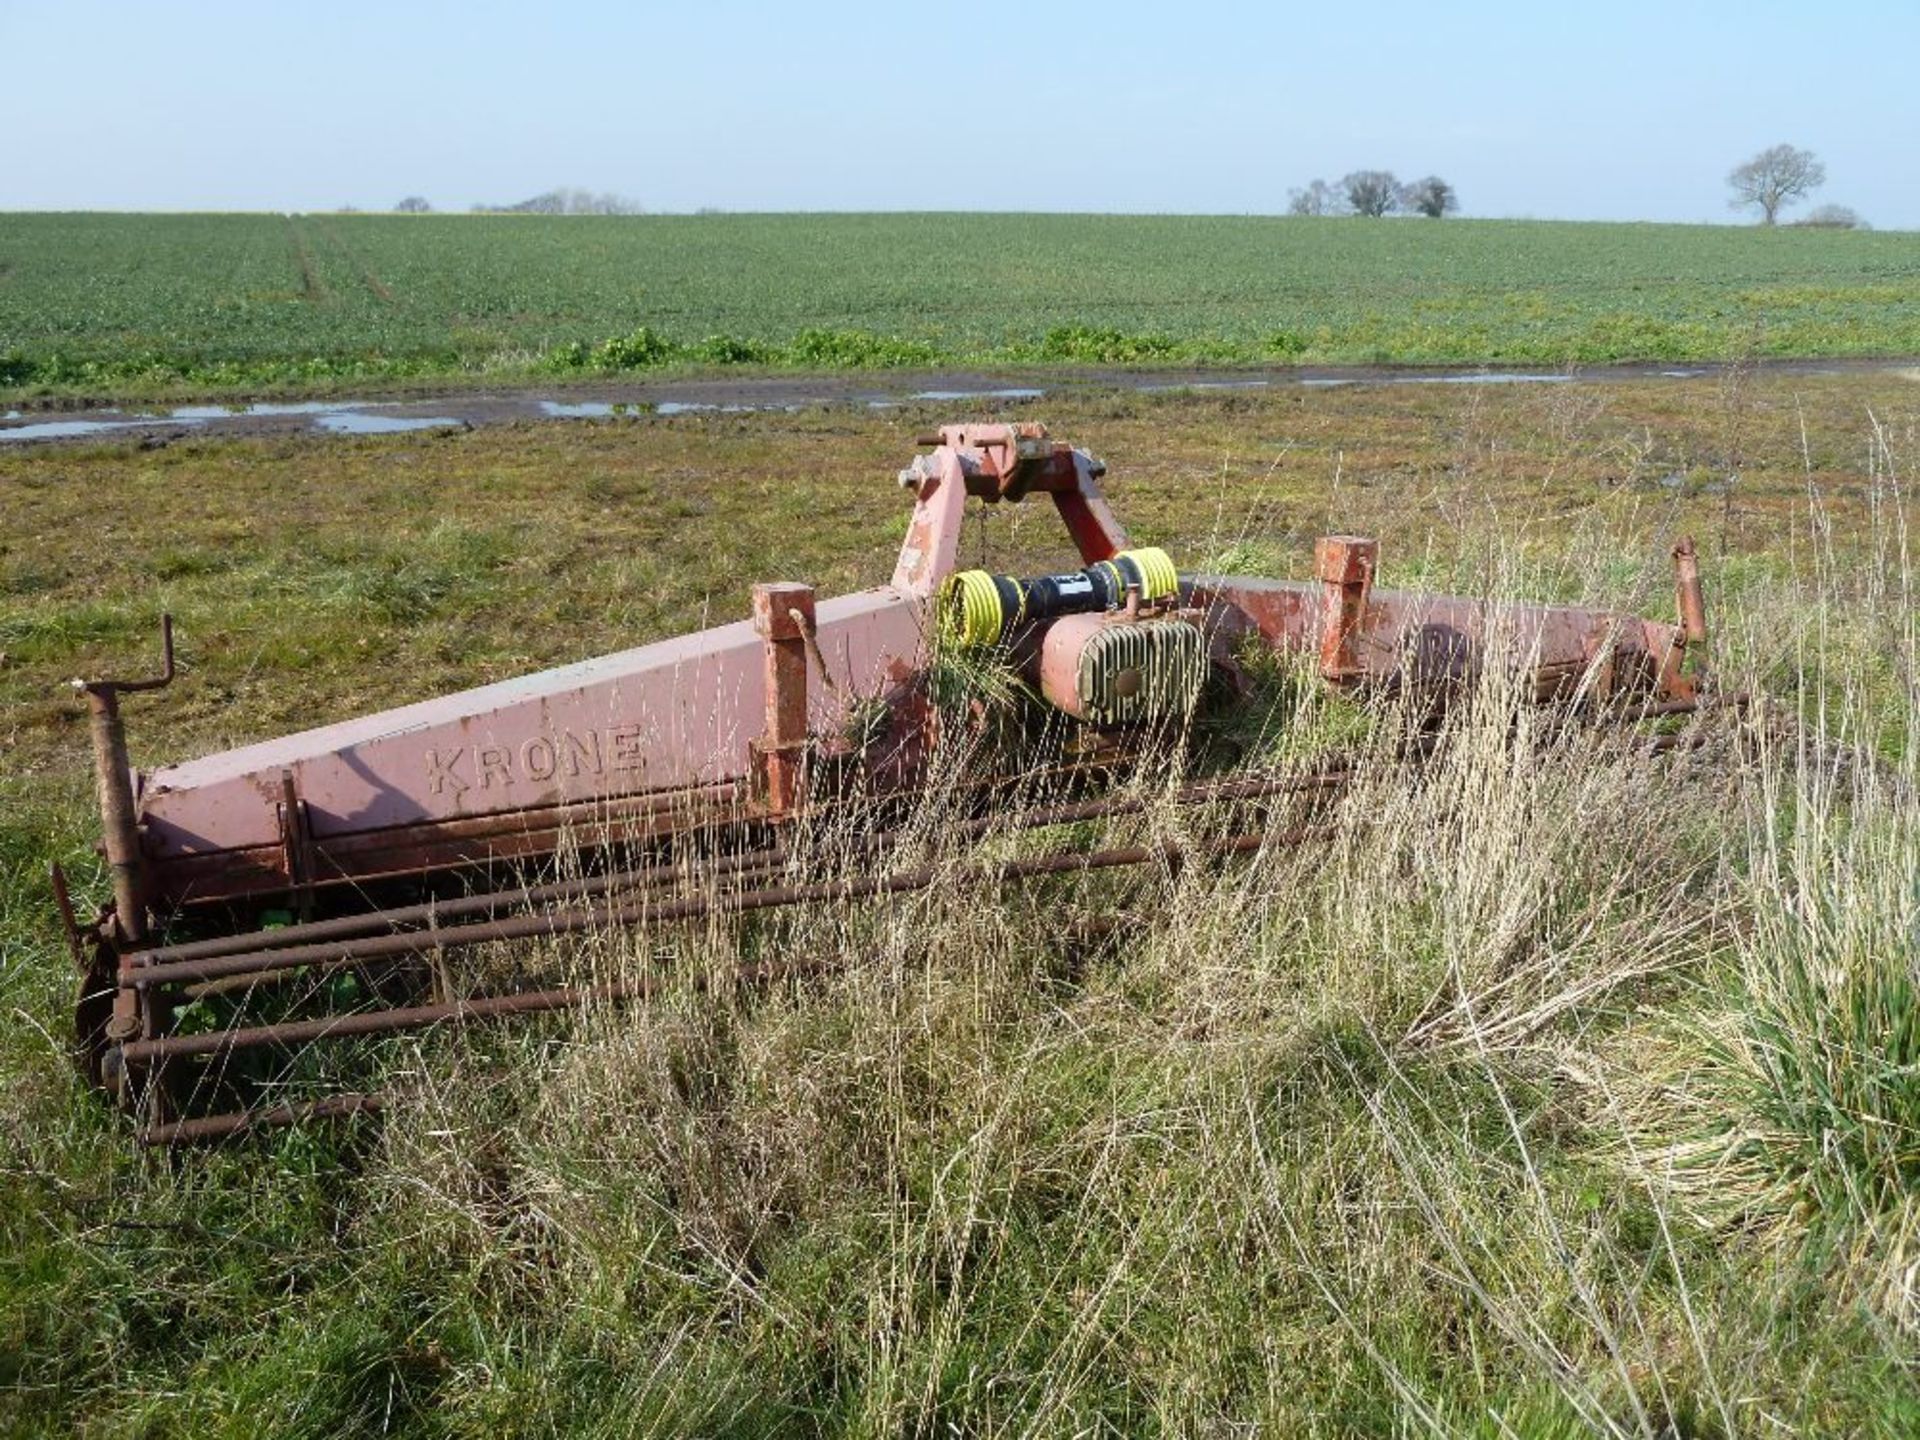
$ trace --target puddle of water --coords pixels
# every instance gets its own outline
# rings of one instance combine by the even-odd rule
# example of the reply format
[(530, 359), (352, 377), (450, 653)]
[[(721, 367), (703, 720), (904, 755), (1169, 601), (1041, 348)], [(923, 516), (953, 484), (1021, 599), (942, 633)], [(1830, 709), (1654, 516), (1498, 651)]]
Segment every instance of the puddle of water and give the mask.
[(1042, 398), (1046, 392), (1040, 389), (1026, 388), (1001, 388), (977, 390), (932, 390), (915, 393), (908, 398), (918, 401), (950, 402), (977, 399), (1000, 399), (1021, 400)]
[(1479, 373), (1408, 377), (1412, 383), (1471, 385), (1488, 384), (1569, 383), (1575, 377), (1566, 374), (1521, 373), (1504, 372)]
[(214, 405), (177, 407), (167, 413), (171, 419), (183, 421), (206, 421), (248, 416), (317, 415), (378, 406), (381, 402), (312, 402), (260, 402), (243, 405), (219, 406)]
[(1432, 384), (1453, 385), (1498, 385), (1544, 383), (1571, 383), (1578, 377), (1562, 373), (1476, 372), (1433, 375), (1409, 374), (1396, 374), (1362, 378), (1332, 377), (1305, 378), (1297, 382), (1304, 388), (1332, 388), (1356, 385)]
[[(354, 402), (260, 402), (244, 405), (210, 405), (188, 406), (112, 419), (90, 418), (37, 422), (0, 429), (0, 443), (75, 438), (171, 423), (190, 427), (235, 418), (262, 416), (313, 416), (320, 427), (340, 433), (383, 433), (460, 424), (453, 418), (401, 419), (360, 413), (396, 403), (379, 401)], [(118, 409), (89, 412), (94, 416), (123, 416)], [(10, 421), (25, 418), (20, 411), (9, 411), (3, 419)]]
[(753, 413), (798, 413), (812, 406), (834, 403), (826, 400), (814, 400), (786, 403), (746, 404), (719, 404), (699, 402), (678, 402), (668, 401), (655, 403), (651, 408), (652, 413), (659, 416), (669, 416), (699, 413), (734, 414)]
[(331, 433), (364, 435), (395, 433), (461, 425), (462, 421), (453, 417), (411, 417), (383, 416), (344, 411), (318, 415), (315, 424)]
[[(427, 430), (469, 423), (453, 416), (407, 417), (370, 413), (412, 402), (396, 400), (258, 402), (242, 405), (191, 405), (140, 414), (109, 407), (62, 419), (30, 420), (29, 413), (12, 408), (0, 416), (0, 443), (77, 438), (163, 425), (212, 426), (237, 418), (272, 416), (311, 416), (315, 429), (332, 433), (368, 435)], [(1462, 371), (1458, 372), (1305, 377), (1297, 380), (1256, 377), (1134, 385), (1146, 392), (1259, 389), (1288, 384), (1317, 389), (1393, 384), (1488, 385), (1593, 383), (1594, 377), (1567, 373)], [(544, 415), (556, 419), (651, 415), (664, 417), (708, 413), (798, 412), (816, 404), (858, 403), (861, 397), (844, 395), (763, 403), (565, 401), (539, 398), (535, 403)], [(880, 411), (908, 402), (1030, 401), (1044, 398), (1048, 391), (1035, 387), (927, 389), (905, 397), (866, 398), (867, 408)], [(1712, 369), (1679, 366), (1651, 373), (1677, 381), (1712, 374)], [(1901, 378), (1920, 381), (1920, 369), (1905, 367), (1890, 371)], [(1806, 370), (1808, 374), (1839, 373), (1826, 370)]]
[(33, 423), (0, 430), (0, 443), (50, 439), (73, 438), (115, 431), (150, 423), (138, 420), (103, 421), (93, 420), (72, 420)]
[[(1271, 387), (1272, 381), (1265, 379), (1246, 379), (1248, 380), (1190, 381), (1167, 384), (1144, 385), (1138, 388), (1147, 393), (1175, 393), (1183, 391), (1247, 390)], [(1307, 380), (1306, 384), (1316, 383)]]

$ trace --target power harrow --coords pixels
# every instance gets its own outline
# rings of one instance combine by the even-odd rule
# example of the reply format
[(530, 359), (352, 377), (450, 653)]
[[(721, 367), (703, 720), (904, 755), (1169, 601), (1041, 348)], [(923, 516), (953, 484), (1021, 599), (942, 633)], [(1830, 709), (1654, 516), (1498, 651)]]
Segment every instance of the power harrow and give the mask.
[[(652, 972), (593, 983), (454, 985), (446, 957), (498, 942), (883, 898), (933, 886), (939, 866), (901, 866), (900, 824), (929, 783), (956, 713), (933, 693), (942, 656), (958, 654), (1005, 677), (1046, 720), (1027, 763), (1063, 780), (1034, 805), (1004, 766), (977, 777), (974, 812), (953, 822), (961, 834), (1066, 826), (1126, 813), (1142, 802), (1114, 780), (1205, 706), (1233, 703), (1239, 656), (1264, 647), (1343, 690), (1443, 695), (1492, 664), (1519, 670), (1536, 699), (1630, 721), (1699, 706), (1702, 589), (1690, 541), (1675, 548), (1678, 625), (1597, 609), (1398, 592), (1375, 586), (1376, 542), (1348, 535), (1320, 539), (1311, 581), (1181, 574), (1161, 549), (1132, 547), (1099, 488), (1105, 466), (1031, 423), (944, 426), (899, 478), (914, 508), (889, 582), (826, 600), (802, 583), (756, 584), (750, 619), (144, 772), (130, 766), (120, 702), (174, 680), (171, 626), (163, 621), (163, 670), (147, 681), (74, 681), (88, 707), (111, 900), (83, 924), (56, 867), (55, 888), (80, 980), (76, 1046), (89, 1078), (136, 1116), (144, 1140), (169, 1144), (380, 1107), (377, 1093), (290, 1094), (274, 1077), (318, 1043), (644, 999), (664, 981)], [(1083, 568), (1028, 579), (958, 568), (967, 501), (1010, 505), (1041, 495), (1055, 506)], [(981, 883), (999, 885), (1184, 859), (1176, 845), (1138, 844), (973, 863)], [(1338, 766), (1301, 774), (1234, 773), (1178, 787), (1174, 803), (1220, 806), (1308, 796), (1341, 783)], [(851, 868), (823, 880), (789, 865), (810, 828), (835, 815), (858, 814)], [(1214, 860), (1258, 851), (1267, 833), (1227, 833), (1193, 846)], [(780, 972), (762, 960), (740, 968), (746, 979)]]

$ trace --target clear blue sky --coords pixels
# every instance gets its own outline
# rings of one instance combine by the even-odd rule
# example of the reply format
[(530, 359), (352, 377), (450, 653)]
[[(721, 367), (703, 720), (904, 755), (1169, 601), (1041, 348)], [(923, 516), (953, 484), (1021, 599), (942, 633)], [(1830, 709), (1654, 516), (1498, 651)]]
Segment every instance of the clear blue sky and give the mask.
[(625, 193), (651, 209), (1003, 209), (1277, 212), (1292, 185), (1366, 166), (1448, 177), (1471, 215), (1726, 221), (1724, 173), (1758, 148), (1784, 140), (1819, 152), (1830, 176), (1818, 200), (1852, 204), (1880, 228), (1920, 228), (1920, 0), (1832, 0), (1828, 3), (1385, 3), (937, 4), (565, 3), (99, 3), (95, 0), (0, 0), (0, 209), (384, 208), (411, 192), (453, 209), (566, 185)]

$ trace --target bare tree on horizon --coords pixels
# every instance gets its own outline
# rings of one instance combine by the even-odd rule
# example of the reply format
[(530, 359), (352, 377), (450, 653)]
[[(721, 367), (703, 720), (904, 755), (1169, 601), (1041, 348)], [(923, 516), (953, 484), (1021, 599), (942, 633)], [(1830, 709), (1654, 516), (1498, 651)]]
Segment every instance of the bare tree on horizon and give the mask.
[(1340, 182), (1348, 206), (1356, 216), (1380, 217), (1392, 213), (1402, 205), (1402, 192), (1399, 183), (1391, 172), (1375, 170), (1349, 172)]
[(1343, 203), (1335, 187), (1329, 184), (1325, 180), (1316, 178), (1306, 186), (1289, 191), (1288, 214), (1300, 216), (1325, 216), (1337, 213)]
[(1459, 208), (1457, 192), (1441, 177), (1434, 175), (1411, 182), (1402, 191), (1402, 201), (1406, 208), (1428, 218), (1439, 219)]
[(1767, 148), (1729, 173), (1727, 181), (1734, 193), (1728, 204), (1735, 209), (1759, 209), (1763, 226), (1775, 225), (1780, 209), (1804, 198), (1826, 180), (1824, 165), (1811, 151), (1784, 144)]

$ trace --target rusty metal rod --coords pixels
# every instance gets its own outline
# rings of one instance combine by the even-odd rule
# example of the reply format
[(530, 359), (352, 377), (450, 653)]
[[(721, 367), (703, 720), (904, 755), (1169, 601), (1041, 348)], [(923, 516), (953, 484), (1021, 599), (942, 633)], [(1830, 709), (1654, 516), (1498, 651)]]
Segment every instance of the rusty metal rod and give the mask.
[(132, 774), (116, 687), (98, 684), (85, 687), (94, 757), (96, 796), (102, 824), (103, 843), (112, 880), (114, 899), (114, 921), (119, 935), (129, 942), (138, 942), (146, 935), (146, 895), (145, 868), (139, 840), (137, 808), (132, 786)]
[[(658, 880), (725, 875), (735, 878), (785, 866), (792, 852), (784, 843), (769, 849), (723, 856), (695, 870), (672, 863), (531, 887), (414, 905), (129, 953), (121, 965), (123, 980), (150, 984), (172, 978), (215, 979), (214, 975), (191, 975), (172, 969), (177, 963), (240, 955), (253, 958), (326, 941), (350, 940), (420, 924), (435, 934), (438, 921), (558, 900), (585, 900), (611, 891), (648, 886)], [(1192, 785), (1164, 796), (1111, 796), (1034, 809), (1009, 817), (984, 817), (956, 824), (952, 833), (967, 839), (998, 829), (1024, 830), (1130, 814), (1168, 799), (1179, 806), (1264, 798), (1281, 793), (1330, 789), (1346, 780), (1352, 772), (1343, 767), (1297, 776), (1254, 778)], [(861, 838), (857, 850), (877, 850), (909, 838), (895, 831)], [(250, 965), (221, 975), (234, 976), (277, 967)]]
[(102, 823), (103, 843), (112, 879), (114, 898), (114, 921), (120, 939), (136, 943), (146, 936), (147, 874), (140, 841), (138, 809), (133, 789), (133, 775), (119, 703), (120, 695), (156, 690), (172, 684), (176, 671), (171, 614), (161, 616), (163, 673), (148, 679), (129, 681), (74, 679), (70, 685), (86, 699), (94, 759), (96, 795)]
[[(188, 1121), (150, 1125), (138, 1133), (141, 1143), (156, 1145), (188, 1144), (231, 1137), (251, 1129), (373, 1112), (387, 1108), (392, 1102), (381, 1094), (347, 1093), (304, 1104), (289, 1104), (216, 1114)], [(848, 968), (845, 958), (750, 963), (736, 967), (730, 978), (736, 983), (753, 984), (816, 976)], [(1100, 942), (1128, 923), (1120, 916), (1089, 917), (1067, 933), (1078, 939)], [(697, 973), (691, 980), (697, 990), (709, 989), (708, 976)], [(480, 1017), (469, 1010), (447, 1017), (451, 1021)]]
[[(251, 932), (222, 936), (129, 952), (123, 960), (139, 968), (179, 961), (282, 948), (316, 941), (345, 939), (413, 925), (430, 925), (442, 918), (459, 918), (503, 908), (589, 898), (628, 886), (639, 887), (695, 872), (678, 863), (665, 863), (568, 880), (420, 903)], [(698, 874), (734, 874), (784, 864), (789, 854), (785, 845), (721, 856), (699, 867)]]
[(127, 1065), (192, 1056), (218, 1055), (276, 1045), (295, 1046), (333, 1038), (349, 1038), (423, 1028), (442, 1023), (456, 1023), (570, 1008), (596, 1001), (645, 999), (659, 987), (657, 979), (646, 977), (629, 983), (535, 991), (419, 1006), (396, 1007), (128, 1043), (121, 1049)]
[[(392, 1102), (380, 1094), (347, 1093), (301, 1104), (291, 1103), (212, 1115), (179, 1122), (150, 1125), (138, 1133), (141, 1143), (155, 1145), (191, 1144), (233, 1137), (254, 1129), (381, 1111)], [(845, 957), (829, 960), (815, 959), (749, 963), (736, 967), (731, 977), (736, 983), (753, 984), (816, 976), (847, 968)], [(1116, 914), (1084, 918), (1062, 933), (1077, 943), (1102, 943), (1133, 920)], [(697, 990), (709, 989), (709, 976), (696, 973), (691, 980)], [(448, 1019), (478, 1018), (468, 1011)]]
[(309, 1102), (272, 1105), (178, 1121), (152, 1124), (140, 1130), (138, 1137), (142, 1144), (171, 1145), (223, 1138), (256, 1129), (292, 1126), (314, 1120), (378, 1112), (386, 1104), (381, 1096), (346, 1092)]
[[(941, 867), (931, 866), (885, 876), (869, 876), (676, 899), (652, 906), (631, 900), (549, 915), (533, 915), (406, 934), (368, 937), (338, 944), (301, 946), (278, 951), (157, 965), (122, 973), (122, 983), (146, 986), (178, 980), (209, 981), (249, 971), (272, 971), (313, 964), (339, 964), (416, 955), (493, 942), (551, 937), (603, 926), (621, 926), (647, 922), (665, 924), (717, 914), (736, 914), (824, 901), (852, 900), (925, 888), (939, 876)], [(1040, 876), (1136, 864), (1166, 855), (1168, 847), (1127, 847), (956, 869), (956, 878), (990, 884)]]
[(1681, 624), (1680, 629), (1688, 645), (1701, 645), (1707, 638), (1705, 604), (1696, 548), (1691, 535), (1685, 537), (1672, 549), (1677, 605)]
[[(126, 1063), (133, 1064), (190, 1056), (225, 1055), (239, 1050), (308, 1044), (332, 1038), (355, 1038), (472, 1021), (506, 1018), (578, 1008), (591, 1003), (619, 1003), (648, 999), (660, 989), (666, 977), (654, 973), (628, 981), (581, 987), (563, 987), (408, 1007), (398, 1007), (136, 1042), (124, 1047)], [(736, 966), (728, 977), (738, 983), (754, 983), (822, 972), (828, 967), (820, 962), (761, 961)], [(696, 990), (708, 989), (708, 977), (698, 974), (692, 979)], [(230, 1121), (232, 1116), (210, 1117)]]
[(82, 933), (77, 922), (67, 877), (60, 863), (54, 860), (49, 867), (49, 879), (72, 963), (77, 974), (86, 976), (90, 968), (85, 954)]
[(1215, 802), (1259, 799), (1296, 791), (1305, 792), (1332, 789), (1352, 778), (1351, 766), (1338, 766), (1300, 776), (1258, 777), (1200, 783), (1175, 790), (1169, 795), (1155, 793), (1105, 797), (1038, 808), (1009, 817), (987, 817), (957, 826), (958, 834), (971, 838), (998, 828), (1012, 830), (1039, 828), (1137, 813), (1153, 805), (1165, 803), (1184, 806)]
[[(658, 987), (658, 979), (645, 977), (622, 984), (548, 990), (436, 1004), (367, 1011), (347, 1015), (129, 1042), (120, 1048), (122, 1060), (129, 1065), (274, 1045), (298, 1045), (324, 1038), (360, 1036), (468, 1020), (567, 1008), (590, 1000), (644, 999)], [(594, 926), (637, 919), (691, 918), (713, 912), (736, 913), (831, 900), (845, 901), (930, 888), (942, 874), (942, 867), (932, 866), (888, 875), (766, 889), (713, 900), (697, 898), (649, 913), (626, 906), (601, 906), (587, 911), (470, 926), (437, 934), (442, 947), (574, 932)], [(1306, 837), (1298, 832), (1285, 837), (1245, 834), (1193, 848), (1170, 844), (1126, 847), (959, 868), (951, 873), (955, 882), (991, 884), (1161, 862), (1180, 863), (1191, 857), (1218, 858), (1255, 852), (1269, 843), (1292, 843)], [(273, 956), (237, 957), (257, 969), (311, 963), (311, 958), (284, 952)], [(420, 949), (412, 936), (377, 937), (383, 955)], [(224, 957), (188, 963), (211, 967), (228, 963)]]
[[(292, 1103), (217, 1114), (184, 1121), (150, 1125), (138, 1133), (141, 1143), (156, 1145), (188, 1144), (231, 1137), (258, 1128), (299, 1124), (309, 1120), (333, 1118), (383, 1110), (392, 1103), (385, 1095), (349, 1092), (306, 1103)], [(736, 966), (729, 978), (740, 984), (756, 984), (815, 976), (846, 967), (845, 960), (808, 959), (796, 961), (762, 961)], [(448, 1022), (485, 1018), (469, 1007), (446, 1018)], [(697, 973), (691, 981), (697, 990), (709, 989), (709, 976)], [(578, 991), (572, 993), (575, 1004), (587, 997)]]
[[(983, 817), (956, 824), (949, 832), (963, 839), (998, 831), (1044, 828), (1136, 813), (1168, 796), (1111, 796), (1032, 809), (1010, 817)], [(1176, 805), (1254, 800), (1286, 792), (1330, 789), (1350, 778), (1351, 770), (1339, 767), (1299, 777), (1245, 779), (1188, 786), (1169, 797)], [(689, 873), (677, 866), (666, 865), (597, 878), (592, 890), (566, 882), (488, 896), (466, 897), (437, 909), (437, 917), (448, 917), (454, 902), (470, 913), (521, 900), (588, 898), (611, 889), (654, 889), (649, 879), (656, 870), (663, 879)], [(294, 979), (292, 968), (254, 968), (188, 984), (182, 992), (189, 999), (235, 994)], [(784, 844), (766, 851), (720, 857), (721, 861), (755, 861), (726, 867), (730, 879), (751, 878), (783, 868), (791, 853)], [(378, 932), (380, 922), (417, 913), (419, 919), (431, 919), (428, 905), (343, 918), (347, 927), (337, 932), (348, 939)], [(196, 947), (184, 946), (145, 953), (155, 960), (258, 952), (269, 947), (226, 944), (198, 954), (180, 954)], [(855, 853), (872, 851), (907, 838), (899, 832), (882, 832), (857, 838)], [(257, 934), (275, 939), (293, 932), (323, 932), (328, 921), (309, 926), (291, 926)], [(712, 870), (697, 871), (692, 878), (705, 878)], [(246, 941), (247, 935), (222, 939)]]

